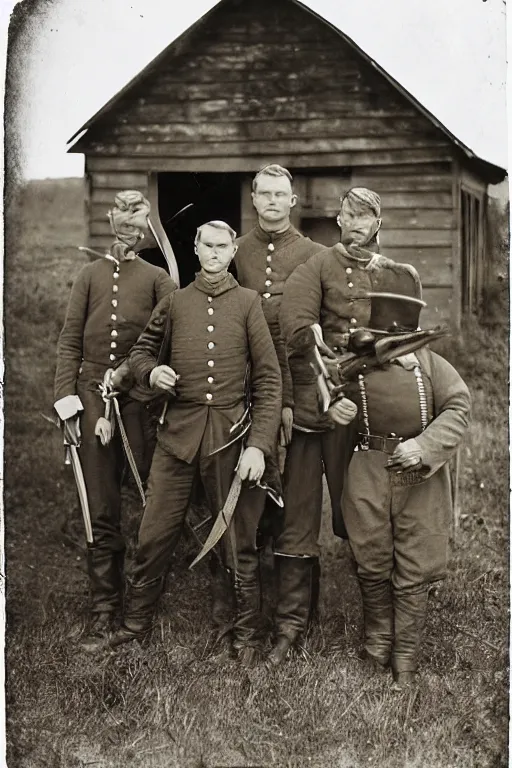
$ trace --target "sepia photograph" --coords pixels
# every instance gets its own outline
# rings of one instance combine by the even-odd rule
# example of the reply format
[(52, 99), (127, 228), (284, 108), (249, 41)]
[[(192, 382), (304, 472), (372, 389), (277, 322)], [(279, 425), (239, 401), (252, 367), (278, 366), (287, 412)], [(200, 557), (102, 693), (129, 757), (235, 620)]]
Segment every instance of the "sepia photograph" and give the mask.
[(4, 695), (2, 766), (17, 768), (503, 768), (509, 765), (510, 462), (509, 451), (509, 223), (506, 0), (168, 0), (0, 0), (0, 23), (4, 34), (3, 493), (0, 543)]

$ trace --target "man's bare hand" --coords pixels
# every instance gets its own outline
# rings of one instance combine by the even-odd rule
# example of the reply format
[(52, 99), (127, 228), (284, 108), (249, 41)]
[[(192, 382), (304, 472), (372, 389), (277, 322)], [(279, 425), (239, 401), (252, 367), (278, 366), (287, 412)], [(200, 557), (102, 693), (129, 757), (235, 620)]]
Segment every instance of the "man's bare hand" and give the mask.
[(108, 445), (111, 442), (114, 432), (113, 426), (111, 422), (103, 417), (99, 417), (95, 427), (95, 435), (100, 438), (101, 444), (104, 446)]
[(422, 464), (421, 448), (414, 438), (399, 444), (386, 464), (389, 469), (400, 470), (404, 470), (414, 468), (420, 468)]
[(247, 447), (243, 453), (237, 470), (239, 475), (242, 480), (247, 480), (254, 482), (258, 482), (262, 478), (265, 468), (265, 460), (263, 452), (259, 448), (253, 447)]
[(168, 391), (173, 391), (174, 388), (179, 377), (171, 367), (166, 365), (161, 365), (155, 367), (151, 372), (149, 381), (152, 388), (159, 388)]
[(120, 366), (112, 371), (110, 378), (110, 385), (112, 389), (116, 390), (120, 388), (124, 381), (130, 377), (131, 373), (128, 362), (125, 360)]
[(331, 419), (335, 422), (340, 425), (346, 426), (354, 419), (357, 414), (357, 407), (355, 403), (344, 396), (343, 398), (330, 407), (327, 412)]
[(291, 442), (292, 436), (293, 416), (293, 412), (292, 408), (288, 407), (284, 407), (282, 410), (281, 419), (281, 437), (280, 441), (281, 445), (286, 446)]

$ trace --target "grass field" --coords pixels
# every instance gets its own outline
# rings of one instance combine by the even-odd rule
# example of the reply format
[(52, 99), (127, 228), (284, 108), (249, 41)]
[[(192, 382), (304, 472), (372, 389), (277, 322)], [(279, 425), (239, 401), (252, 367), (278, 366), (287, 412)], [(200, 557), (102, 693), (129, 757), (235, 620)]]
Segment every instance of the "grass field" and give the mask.
[[(207, 569), (186, 570), (194, 546), (186, 540), (175, 557), (150, 647), (125, 648), (97, 659), (78, 653), (75, 640), (77, 624), (86, 611), (86, 582), (80, 520), (70, 468), (64, 468), (60, 436), (38, 413), (51, 411), (55, 347), (71, 283), (84, 260), (73, 247), (85, 241), (81, 182), (69, 181), (30, 183), (10, 208), (5, 292), (7, 347), (6, 432), (6, 541), (8, 614), (6, 671), (8, 768), (182, 768), (252, 766), (359, 768), (363, 766), (422, 768), (495, 768), (508, 765), (508, 455), (507, 414), (508, 342), (506, 281), (496, 285), (488, 298), (494, 308), (485, 325), (470, 324), (462, 338), (451, 340), (444, 350), (470, 384), (474, 402), (474, 420), (464, 453), (461, 490), (462, 516), (448, 578), (431, 600), (421, 662), (423, 671), (417, 690), (393, 693), (388, 675), (369, 674), (357, 657), (361, 635), (360, 598), (345, 544), (331, 537), (327, 515), (323, 531), (321, 625), (308, 646), (310, 656), (292, 658), (276, 671), (240, 669), (234, 661), (219, 667), (213, 660), (209, 622)], [(140, 510), (127, 498), (126, 531), (133, 544)]]

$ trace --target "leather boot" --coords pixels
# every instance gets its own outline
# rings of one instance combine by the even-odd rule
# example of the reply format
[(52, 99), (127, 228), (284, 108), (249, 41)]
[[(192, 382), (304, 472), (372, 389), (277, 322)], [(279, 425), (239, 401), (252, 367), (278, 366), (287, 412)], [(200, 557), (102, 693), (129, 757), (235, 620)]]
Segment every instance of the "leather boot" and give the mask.
[(425, 623), (428, 600), (428, 590), (424, 585), (412, 591), (406, 590), (394, 590), (393, 594), (394, 608), (394, 625), (395, 637), (391, 660), (393, 675), (395, 682), (409, 684), (413, 681), (417, 671), (420, 646), (423, 631)]
[(232, 580), (229, 570), (222, 565), (217, 555), (212, 555), (209, 562), (211, 579), (210, 583), (211, 591), (211, 612), (215, 635), (215, 643), (213, 655), (221, 660), (231, 657), (233, 653), (233, 628), (235, 604), (235, 598)]
[(98, 652), (110, 648), (114, 648), (122, 644), (135, 640), (142, 641), (149, 635), (152, 625), (157, 603), (162, 589), (163, 579), (159, 578), (146, 583), (136, 585), (128, 581), (125, 603), (124, 620), (118, 629), (105, 637), (97, 638), (95, 642), (89, 642), (84, 649), (89, 652)]
[(233, 647), (237, 651), (239, 659), (244, 666), (253, 666), (260, 661), (262, 648), (261, 584), (259, 567), (259, 563), (257, 559), (255, 568), (249, 571), (240, 567), (234, 574), (233, 579), (236, 608), (236, 612), (234, 624), (234, 636)]
[(86, 632), (80, 639), (79, 644), (81, 650), (88, 652), (93, 652), (100, 646), (106, 643), (108, 637), (113, 628), (114, 614), (110, 612), (102, 612), (98, 613), (92, 613)]
[(113, 614), (120, 610), (122, 603), (122, 597), (124, 586), (123, 570), (124, 566), (124, 551), (112, 551), (103, 547), (89, 546), (87, 550), (87, 567), (89, 576), (91, 597), (91, 610), (93, 614), (104, 613), (109, 613)]
[(359, 582), (362, 595), (364, 622), (364, 658), (368, 659), (376, 668), (380, 667), (384, 668), (389, 665), (393, 640), (393, 603), (390, 579), (375, 582), (359, 577)]
[(311, 603), (314, 562), (315, 558), (289, 557), (277, 555), (275, 559), (278, 579), (278, 600), (275, 619), (276, 629), (276, 644), (268, 656), (268, 660), (271, 664), (276, 666), (283, 662), (290, 648), (300, 637), (306, 633), (311, 609)]
[(312, 627), (319, 624), (319, 599), (320, 593), (321, 571), (320, 559), (317, 557), (312, 558), (313, 562), (312, 573), (310, 610), (308, 620), (308, 626)]

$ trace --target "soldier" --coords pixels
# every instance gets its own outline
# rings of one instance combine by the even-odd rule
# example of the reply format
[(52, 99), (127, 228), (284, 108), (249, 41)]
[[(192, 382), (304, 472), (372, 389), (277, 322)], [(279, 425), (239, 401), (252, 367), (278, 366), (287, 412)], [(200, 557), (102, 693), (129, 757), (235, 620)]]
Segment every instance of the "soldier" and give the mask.
[[(223, 509), (236, 470), (243, 483), (231, 529), (234, 534), (233, 550), (223, 546), (223, 559), (233, 575), (236, 610), (234, 629), (234, 648), (243, 664), (252, 665), (258, 660), (261, 647), (260, 594), (256, 532), (265, 502), (265, 491), (256, 485), (261, 481), (267, 460), (273, 456), (281, 412), (281, 386), (278, 362), (257, 292), (241, 287), (227, 269), (236, 251), (235, 232), (223, 221), (211, 221), (199, 227), (194, 245), (202, 268), (194, 282), (161, 302), (130, 355), (130, 364), (139, 382), (161, 391), (176, 392), (168, 408), (165, 423), (159, 433), (148, 484), (147, 504), (140, 529), (133, 573), (128, 589), (123, 625), (110, 639), (111, 647), (144, 637), (149, 631), (171, 555), (177, 545), (194, 483), (201, 480), (211, 510), (217, 512)], [(248, 379), (250, 394), (250, 427), (247, 421), (246, 384)]]
[(281, 421), (284, 441), (287, 445), (291, 441), (293, 418), (293, 387), (287, 358), (279, 324), (279, 312), (286, 280), (298, 265), (303, 263), (314, 253), (324, 248), (303, 235), (290, 223), (290, 211), (298, 202), (292, 188), (292, 176), (286, 168), (276, 164), (263, 167), (255, 176), (252, 183), (252, 200), (258, 216), (258, 223), (252, 230), (237, 240), (238, 249), (235, 259), (237, 278), (241, 285), (257, 291), (262, 298), (263, 309), (277, 353), (282, 376), (283, 388), (282, 416)]
[[(279, 314), (285, 283), (295, 268), (324, 247), (301, 234), (290, 222), (290, 214), (297, 202), (297, 195), (293, 192), (291, 172), (276, 163), (263, 167), (255, 176), (252, 183), (252, 201), (258, 217), (258, 222), (252, 230), (237, 240), (238, 250), (235, 259), (237, 278), (241, 285), (256, 290), (261, 296), (263, 309), (279, 360), (283, 389), (280, 440), (281, 446), (290, 445), (294, 416), (294, 401), (292, 380), (284, 343), (279, 324)], [(315, 556), (310, 563), (312, 568), (311, 616), (316, 611), (320, 574), (319, 558)], [(280, 515), (271, 503), (267, 505), (268, 525), (262, 524), (263, 529), (270, 527), (274, 535), (280, 527)], [(281, 559), (279, 553), (275, 553), (275, 563), (278, 581), (280, 577)], [(284, 468), (285, 476), (290, 473)]]
[[(109, 630), (116, 613), (121, 605), (125, 545), (120, 526), (121, 496), (121, 479), (124, 463), (118, 430), (111, 441), (104, 432), (105, 424), (102, 419), (106, 408), (99, 389), (107, 370), (121, 365), (115, 383), (119, 384), (127, 369), (123, 361), (147, 323), (156, 304), (177, 287), (164, 270), (150, 265), (135, 255), (133, 249), (147, 231), (147, 221), (150, 210), (149, 202), (137, 191), (129, 190), (118, 194), (109, 216), (116, 239), (107, 258), (91, 262), (81, 270), (72, 288), (63, 329), (59, 337), (54, 389), (56, 410), (63, 419), (75, 419), (80, 412), (81, 444), (79, 451), (92, 521), (93, 544), (87, 547), (87, 563), (91, 596), (90, 621), (84, 644)], [(122, 418), (129, 433), (140, 438), (144, 435), (147, 416), (145, 406), (130, 395), (134, 392), (119, 398)], [(137, 439), (133, 444), (134, 457), (142, 474), (148, 463), (143, 446)]]
[(371, 293), (370, 333), (385, 343), (393, 335), (398, 343), (411, 346), (416, 335), (423, 346), (382, 365), (367, 357), (364, 369), (344, 391), (358, 405), (356, 447), (350, 462), (342, 499), (342, 507), (351, 549), (355, 558), (363, 603), (365, 644), (364, 655), (375, 669), (385, 669), (391, 664), (396, 689), (412, 684), (416, 678), (421, 637), (426, 615), (429, 586), (445, 577), (446, 573), (452, 498), (448, 461), (457, 449), (469, 425), (470, 397), (467, 387), (455, 369), (439, 355), (424, 346), (428, 340), (425, 330), (416, 332), (423, 301), (399, 295)]
[(340, 509), (344, 474), (350, 455), (350, 430), (346, 428), (356, 413), (356, 406), (346, 398), (339, 401), (325, 415), (320, 412), (316, 389), (316, 379), (311, 366), (315, 341), (309, 326), (316, 323), (321, 326), (327, 345), (337, 353), (346, 349), (351, 332), (369, 322), (370, 300), (362, 297), (369, 290), (400, 290), (405, 294), (418, 295), (421, 291), (418, 275), (412, 267), (395, 263), (379, 254), (378, 233), (381, 225), (380, 198), (376, 193), (364, 188), (353, 188), (342, 198), (340, 214), (337, 219), (341, 232), (341, 242), (314, 255), (294, 271), (285, 285), (280, 317), (281, 330), (286, 344), (294, 394), (294, 433), (288, 451), (284, 479), (284, 520), (275, 548), (280, 557), (281, 578), (276, 616), (277, 641), (268, 659), (273, 664), (281, 663), (292, 645), (303, 635), (307, 626), (313, 564), (319, 553), (318, 542), (321, 520), (322, 498), (322, 473), (324, 469), (331, 499), (334, 533), (343, 538), (348, 538)]

